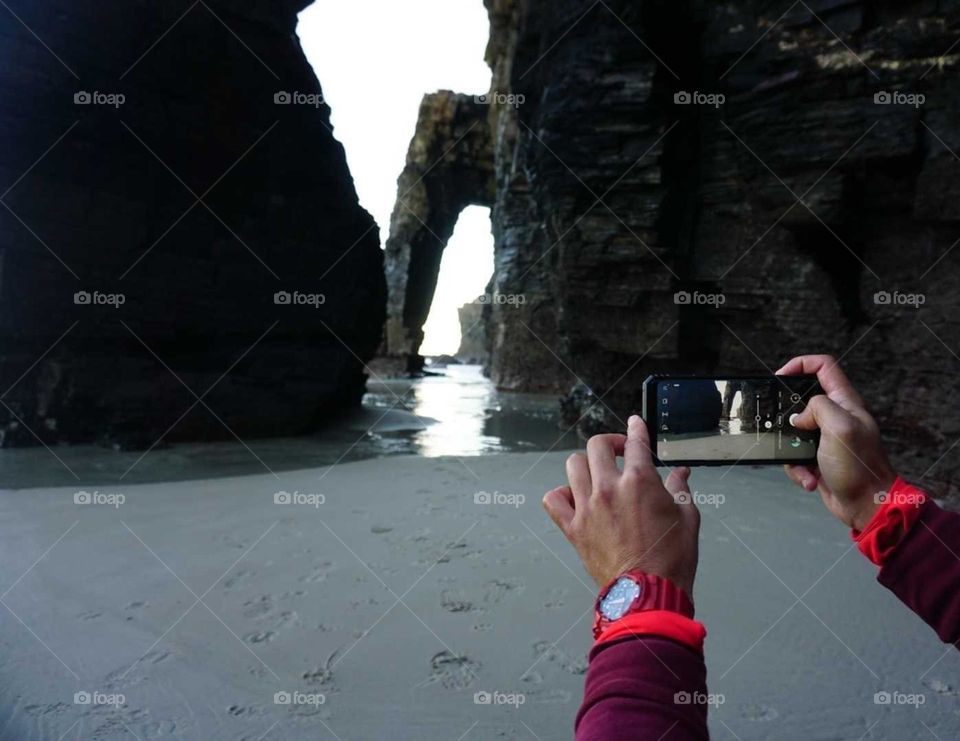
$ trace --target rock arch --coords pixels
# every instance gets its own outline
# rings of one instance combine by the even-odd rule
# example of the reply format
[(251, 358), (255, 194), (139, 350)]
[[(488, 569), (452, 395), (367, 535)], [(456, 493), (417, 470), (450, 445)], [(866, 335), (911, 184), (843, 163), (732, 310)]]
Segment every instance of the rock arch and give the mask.
[(386, 268), (388, 288), (388, 309), (385, 355), (404, 362), (409, 373), (421, 370), (423, 361), (419, 354), (423, 331), (436, 288), (442, 255), (462, 210), (471, 205), (492, 207), (495, 191), (492, 140), (489, 119), (490, 107), (484, 98), (442, 91), (423, 97), (415, 134), (409, 148), (406, 166), (398, 181), (398, 196), (392, 216), (390, 234), (386, 247)]

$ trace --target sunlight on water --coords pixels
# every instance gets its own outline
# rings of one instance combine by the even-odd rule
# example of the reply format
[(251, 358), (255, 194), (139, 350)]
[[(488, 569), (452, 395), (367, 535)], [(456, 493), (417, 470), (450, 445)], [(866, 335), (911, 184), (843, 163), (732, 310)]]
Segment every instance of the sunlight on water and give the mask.
[(502, 452), (560, 450), (581, 446), (575, 434), (560, 429), (557, 397), (499, 392), (478, 366), (453, 365), (443, 369), (443, 374), (416, 379), (389, 379), (370, 382), (362, 406), (334, 420), (313, 435), (293, 438), (268, 438), (195, 443), (159, 444), (145, 455), (142, 450), (120, 451), (94, 445), (59, 446), (52, 452), (41, 447), (0, 450), (0, 488), (22, 488), (40, 486), (110, 485), (262, 474), (335, 465), (372, 458), (399, 455), (471, 457)]

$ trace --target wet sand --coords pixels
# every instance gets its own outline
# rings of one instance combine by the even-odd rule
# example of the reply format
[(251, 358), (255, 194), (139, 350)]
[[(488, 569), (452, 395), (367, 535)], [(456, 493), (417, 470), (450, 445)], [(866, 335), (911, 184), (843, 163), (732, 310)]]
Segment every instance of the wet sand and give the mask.
[[(85, 487), (104, 504), (75, 504), (76, 487), (1, 491), (4, 590), (0, 612), (0, 739), (393, 739), (570, 739), (584, 679), (594, 590), (571, 549), (541, 511), (538, 497), (561, 478), (565, 453), (532, 453), (463, 458), (396, 457), (254, 476), (144, 485)], [(750, 739), (957, 738), (960, 734), (959, 659), (874, 580), (874, 569), (853, 549), (844, 529), (827, 516), (818, 500), (787, 485), (778, 469), (695, 470), (692, 486), (705, 501), (697, 600), (699, 616), (706, 622), (710, 690), (725, 700), (711, 715), (712, 737)], [(923, 706), (874, 704), (878, 691), (923, 694)], [(74, 703), (76, 692), (125, 695), (120, 706)], [(476, 704), (477, 692), (501, 692), (515, 704)], [(291, 704), (276, 704), (276, 692), (301, 693)], [(288, 492), (293, 503), (274, 503), (277, 492)]]

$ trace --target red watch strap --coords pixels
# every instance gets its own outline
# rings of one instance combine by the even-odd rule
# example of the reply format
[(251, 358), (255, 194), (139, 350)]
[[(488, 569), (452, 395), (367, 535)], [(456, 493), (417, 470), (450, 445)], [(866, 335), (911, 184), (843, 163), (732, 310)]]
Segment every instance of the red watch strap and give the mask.
[(657, 577), (652, 579), (648, 576), (644, 585), (651, 591), (656, 590), (656, 594), (650, 595), (654, 604), (646, 609), (660, 610), (674, 612), (692, 619), (695, 613), (693, 604), (686, 592), (665, 579)]

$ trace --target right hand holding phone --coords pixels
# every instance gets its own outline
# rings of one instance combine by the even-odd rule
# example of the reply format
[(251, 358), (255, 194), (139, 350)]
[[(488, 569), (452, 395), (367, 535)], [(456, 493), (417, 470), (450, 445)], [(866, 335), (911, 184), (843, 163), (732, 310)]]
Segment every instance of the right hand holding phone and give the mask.
[(884, 451), (878, 425), (866, 409), (862, 400), (833, 357), (825, 355), (795, 357), (777, 371), (777, 375), (815, 374), (825, 393), (811, 398), (803, 412), (790, 419), (792, 425), (803, 430), (819, 429), (821, 433), (816, 466), (794, 465), (784, 466), (788, 477), (807, 491), (818, 489), (828, 510), (843, 523), (852, 528), (862, 531), (879, 507), (878, 495), (888, 491), (896, 478)]

